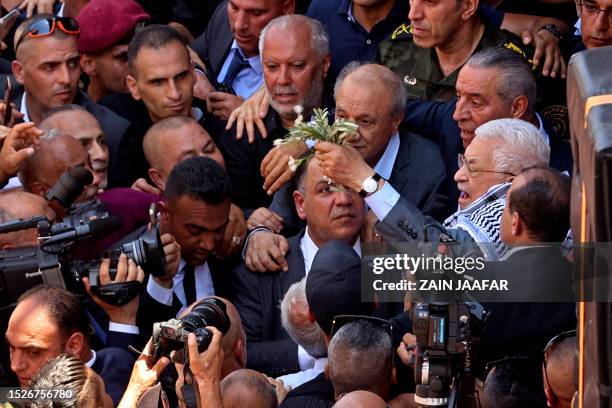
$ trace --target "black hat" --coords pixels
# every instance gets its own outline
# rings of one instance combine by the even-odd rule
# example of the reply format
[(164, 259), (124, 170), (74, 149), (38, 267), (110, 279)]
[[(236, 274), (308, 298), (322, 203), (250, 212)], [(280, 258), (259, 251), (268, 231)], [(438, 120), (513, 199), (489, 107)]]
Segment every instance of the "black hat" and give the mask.
[(361, 259), (351, 246), (347, 242), (335, 240), (321, 246), (314, 258), (306, 280), (306, 296), (309, 307), (317, 322), (326, 334), (330, 335), (334, 316), (346, 314), (371, 315), (373, 310), (372, 303), (368, 302), (361, 302)]

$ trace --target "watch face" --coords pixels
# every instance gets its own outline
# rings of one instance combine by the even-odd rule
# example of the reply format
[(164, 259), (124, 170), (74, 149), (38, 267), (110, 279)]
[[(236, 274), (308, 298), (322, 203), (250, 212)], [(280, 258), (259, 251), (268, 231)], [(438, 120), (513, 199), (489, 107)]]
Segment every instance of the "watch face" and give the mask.
[(363, 190), (364, 190), (368, 193), (372, 193), (375, 191), (376, 191), (378, 183), (372, 178), (371, 177), (367, 179), (366, 179), (363, 184)]

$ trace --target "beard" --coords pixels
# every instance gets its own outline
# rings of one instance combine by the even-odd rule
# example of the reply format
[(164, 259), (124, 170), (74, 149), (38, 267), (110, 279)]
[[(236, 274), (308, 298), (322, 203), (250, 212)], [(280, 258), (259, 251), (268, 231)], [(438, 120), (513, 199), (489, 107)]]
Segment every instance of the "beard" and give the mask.
[(283, 94), (297, 94), (297, 89), (293, 86), (276, 87), (271, 91), (267, 89), (269, 102), (272, 107), (280, 116), (294, 119), (298, 116), (293, 109), (295, 105), (301, 105), (303, 108), (304, 115), (310, 115), (313, 109), (320, 106), (322, 101), (324, 82), (324, 78), (322, 66), (318, 66), (311, 81), (311, 85), (306, 94), (294, 104), (290, 105), (275, 101), (272, 95)]

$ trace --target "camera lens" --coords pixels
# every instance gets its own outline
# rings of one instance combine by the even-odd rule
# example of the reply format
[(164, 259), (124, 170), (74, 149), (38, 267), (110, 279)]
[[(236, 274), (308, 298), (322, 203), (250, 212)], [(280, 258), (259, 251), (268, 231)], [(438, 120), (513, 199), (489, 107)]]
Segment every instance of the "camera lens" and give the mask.
[(208, 326), (214, 326), (224, 334), (226, 334), (229, 329), (230, 323), (226, 310), (225, 304), (221, 301), (215, 298), (209, 298), (203, 300), (193, 308), (193, 310), (182, 319), (182, 328), (189, 332), (194, 332), (198, 329), (202, 329)]
[(165, 255), (163, 251), (163, 247), (158, 230), (155, 228), (146, 232), (140, 237), (132, 241), (122, 245), (121, 250), (124, 253), (138, 265), (142, 267), (144, 271), (154, 276), (162, 276), (165, 271)]

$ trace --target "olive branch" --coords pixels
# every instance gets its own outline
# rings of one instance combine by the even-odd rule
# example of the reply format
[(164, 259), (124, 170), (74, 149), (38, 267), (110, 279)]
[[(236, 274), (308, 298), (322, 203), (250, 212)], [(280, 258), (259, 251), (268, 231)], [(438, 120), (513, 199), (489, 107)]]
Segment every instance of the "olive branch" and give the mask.
[[(358, 125), (351, 121), (342, 119), (336, 120), (333, 124), (329, 125), (328, 110), (316, 108), (313, 111), (313, 116), (312, 120), (308, 122), (304, 122), (302, 114), (304, 109), (299, 105), (296, 105), (293, 109), (298, 115), (292, 128), (284, 139), (278, 139), (274, 142), (275, 146), (293, 143), (300, 141), (305, 143), (309, 140), (318, 141), (324, 141), (343, 145), (348, 137), (355, 134), (358, 129)], [(290, 156), (288, 163), (290, 169), (295, 172), (297, 168), (307, 162), (314, 154), (314, 150), (310, 149), (305, 155), (297, 159)], [(332, 180), (327, 180), (330, 184)]]

